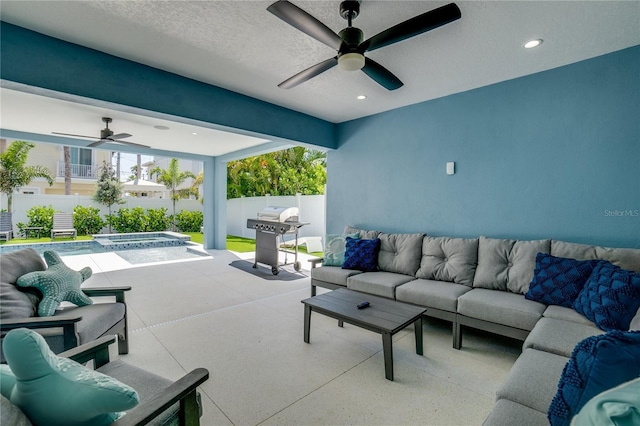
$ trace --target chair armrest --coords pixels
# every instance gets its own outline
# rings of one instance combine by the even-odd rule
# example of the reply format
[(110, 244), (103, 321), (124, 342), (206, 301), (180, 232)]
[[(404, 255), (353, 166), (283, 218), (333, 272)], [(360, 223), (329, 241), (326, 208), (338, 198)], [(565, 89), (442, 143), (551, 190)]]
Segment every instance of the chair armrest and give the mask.
[(172, 384), (151, 400), (132, 409), (125, 416), (113, 423), (114, 426), (119, 426), (142, 425), (146, 424), (177, 402), (180, 401), (180, 425), (198, 425), (200, 415), (196, 399), (196, 388), (210, 377), (207, 369), (201, 368), (197, 368), (181, 378)]
[(92, 360), (94, 361), (94, 369), (102, 366), (110, 361), (108, 346), (114, 343), (116, 340), (115, 336), (111, 335), (106, 335), (95, 340), (60, 353), (58, 356), (68, 358), (82, 364)]
[(92, 297), (115, 296), (116, 302), (125, 303), (125, 297), (124, 292), (132, 290), (130, 286), (119, 286), (115, 287), (110, 287), (88, 288), (83, 288), (81, 289), (87, 296)]
[(311, 263), (311, 267), (313, 268), (317, 267), (317, 265), (323, 262), (323, 258), (312, 258), (307, 261)]
[(79, 322), (82, 318), (82, 316), (64, 316), (56, 317), (52, 316), (46, 317), (35, 317), (16, 319), (9, 319), (3, 320), (0, 324), (0, 330), (7, 331), (18, 328), (27, 328), (32, 329), (64, 327), (74, 327), (76, 322)]

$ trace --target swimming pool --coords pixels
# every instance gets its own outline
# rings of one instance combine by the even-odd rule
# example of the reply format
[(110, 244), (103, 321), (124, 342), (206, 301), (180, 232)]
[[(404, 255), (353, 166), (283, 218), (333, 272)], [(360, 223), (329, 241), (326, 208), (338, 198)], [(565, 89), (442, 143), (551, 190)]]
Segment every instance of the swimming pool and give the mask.
[(207, 253), (195, 249), (198, 245), (189, 241), (190, 237), (186, 235), (169, 232), (162, 233), (147, 233), (113, 234), (94, 235), (94, 240), (84, 241), (20, 244), (0, 245), (0, 254), (4, 254), (17, 251), (26, 248), (33, 248), (41, 255), (48, 250), (52, 250), (63, 256), (67, 256), (113, 252), (131, 264), (151, 263), (172, 260), (179, 260), (208, 257)]

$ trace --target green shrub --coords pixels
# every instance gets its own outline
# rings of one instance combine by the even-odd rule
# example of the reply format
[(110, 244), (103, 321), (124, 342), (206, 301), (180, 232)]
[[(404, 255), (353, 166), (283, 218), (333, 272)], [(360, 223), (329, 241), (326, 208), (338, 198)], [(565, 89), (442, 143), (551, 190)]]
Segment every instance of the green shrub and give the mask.
[[(53, 217), (55, 210), (50, 204), (48, 207), (44, 206), (35, 206), (31, 208), (27, 211), (27, 216), (29, 220), (26, 226), (31, 227), (42, 227), (43, 229), (41, 232), (42, 235), (50, 235), (51, 231), (53, 227)], [(22, 231), (22, 228), (19, 229)]]
[(115, 214), (107, 215), (107, 222), (116, 232), (121, 233), (141, 232), (145, 232), (148, 226), (148, 218), (144, 211), (144, 209), (140, 207), (135, 207), (133, 208), (124, 208), (119, 210)]
[(171, 222), (171, 218), (167, 214), (167, 209), (163, 207), (164, 208), (152, 209), (147, 209), (147, 213), (148, 221), (147, 231), (152, 232), (157, 232), (166, 231), (170, 226)]
[(187, 211), (183, 210), (176, 215), (176, 224), (179, 231), (184, 232), (199, 232), (203, 223), (203, 213), (199, 211)]
[(77, 231), (78, 235), (83, 235), (98, 234), (105, 225), (105, 221), (100, 216), (100, 209), (91, 206), (87, 207), (77, 205), (74, 209), (73, 213), (74, 226)]

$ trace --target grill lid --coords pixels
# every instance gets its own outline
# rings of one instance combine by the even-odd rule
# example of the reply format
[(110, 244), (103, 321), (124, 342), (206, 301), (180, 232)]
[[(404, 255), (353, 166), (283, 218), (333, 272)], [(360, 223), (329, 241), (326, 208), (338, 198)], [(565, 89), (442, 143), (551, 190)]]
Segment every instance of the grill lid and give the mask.
[(267, 206), (258, 212), (257, 217), (258, 220), (262, 220), (278, 222), (283, 222), (287, 221), (296, 222), (299, 220), (299, 209), (296, 207), (287, 207)]

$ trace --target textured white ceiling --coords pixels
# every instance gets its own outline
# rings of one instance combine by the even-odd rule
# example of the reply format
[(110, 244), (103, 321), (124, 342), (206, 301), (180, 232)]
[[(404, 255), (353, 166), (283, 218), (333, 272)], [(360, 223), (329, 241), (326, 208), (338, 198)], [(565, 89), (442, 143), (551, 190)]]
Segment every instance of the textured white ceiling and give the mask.
[[(363, 73), (342, 71), (336, 67), (293, 89), (280, 89), (276, 85), (294, 74), (334, 55), (335, 51), (295, 29), (266, 11), (272, 1), (23, 1), (3, 0), (0, 12), (2, 20), (59, 38), (225, 88), (334, 122), (341, 122), (546, 70), (640, 44), (640, 1), (456, 1), (462, 12), (461, 19), (438, 29), (367, 54), (399, 77), (406, 85), (392, 93), (379, 86)], [(447, 3), (438, 1), (365, 1), (353, 26), (361, 28), (367, 38), (393, 25)], [(337, 32), (347, 25), (338, 13), (339, 1), (298, 1), (292, 1)], [(521, 44), (533, 38), (542, 38), (545, 42), (537, 49), (525, 50)], [(360, 93), (369, 96), (364, 102), (355, 99)]]

